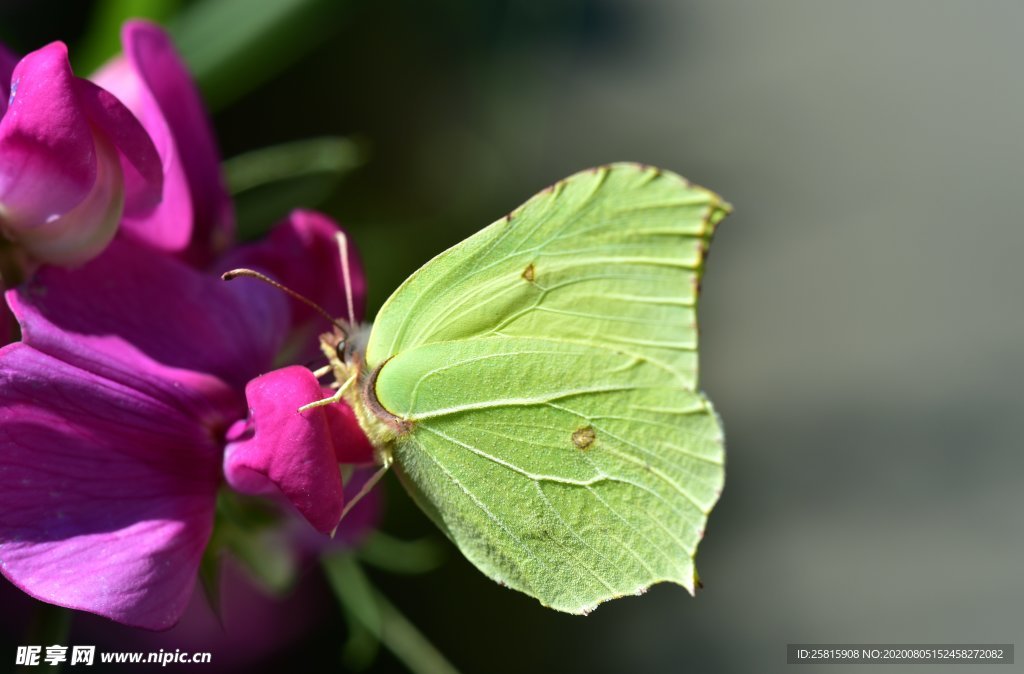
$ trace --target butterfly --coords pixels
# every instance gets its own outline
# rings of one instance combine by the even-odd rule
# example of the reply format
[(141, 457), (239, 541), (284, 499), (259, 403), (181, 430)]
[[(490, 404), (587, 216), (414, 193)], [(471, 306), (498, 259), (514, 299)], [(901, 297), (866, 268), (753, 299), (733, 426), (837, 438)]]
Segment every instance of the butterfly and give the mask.
[(675, 582), (693, 592), (699, 583), (692, 560), (724, 481), (723, 433), (710, 401), (698, 390), (697, 301), (706, 253), (716, 226), (731, 210), (720, 197), (670, 172), (635, 164), (615, 164), (581, 172), (552, 185), (503, 218), (432, 259), (405, 281), (384, 304), (367, 336), (347, 323), (323, 340), (339, 394), (315, 405), (345, 398), (374, 446), (383, 472), (392, 468), (413, 499), (478, 569), (497, 582), (535, 597), (544, 605), (570, 613), (586, 613), (607, 599), (641, 593), (657, 582)]

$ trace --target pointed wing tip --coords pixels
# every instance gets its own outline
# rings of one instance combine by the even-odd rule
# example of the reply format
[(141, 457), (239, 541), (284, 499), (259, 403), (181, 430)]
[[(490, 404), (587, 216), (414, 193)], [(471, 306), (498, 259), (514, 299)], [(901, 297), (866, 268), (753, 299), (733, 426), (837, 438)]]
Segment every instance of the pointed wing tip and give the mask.
[(707, 193), (714, 211), (719, 212), (718, 216), (712, 224), (716, 225), (725, 217), (733, 212), (733, 205), (716, 192), (693, 182), (680, 174), (673, 171), (642, 162), (630, 161), (622, 161), (605, 164), (581, 171), (574, 175), (559, 182), (564, 182), (578, 175), (600, 172), (617, 171), (626, 171), (651, 174), (651, 178), (664, 177), (672, 179), (682, 184), (685, 188)]

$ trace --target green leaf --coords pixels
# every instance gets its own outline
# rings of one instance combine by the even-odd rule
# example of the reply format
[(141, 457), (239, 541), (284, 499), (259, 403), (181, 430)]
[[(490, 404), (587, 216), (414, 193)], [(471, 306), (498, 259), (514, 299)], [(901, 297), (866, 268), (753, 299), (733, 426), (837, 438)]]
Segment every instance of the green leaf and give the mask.
[(363, 153), (354, 141), (341, 137), (317, 137), (276, 145), (244, 153), (225, 161), (223, 166), (231, 193), (236, 196), (249, 190), (276, 182), (324, 173), (341, 175), (363, 164)]
[(349, 139), (337, 137), (323, 137), (292, 142), (260, 149), (242, 154), (225, 161), (223, 165), (230, 191), (234, 195), (240, 237), (249, 240), (257, 238), (266, 232), (268, 228), (297, 207), (315, 207), (328, 198), (342, 177), (363, 163), (365, 153), (358, 144)]
[(716, 195), (666, 171), (622, 163), (584, 172), (553, 185), (501, 220), (432, 260), (402, 285), (381, 309), (366, 348), (367, 367), (374, 372), (357, 404), (365, 406), (368, 429), (416, 501), (476, 566), (493, 579), (563, 611), (584, 614), (606, 599), (640, 593), (655, 582), (672, 581), (694, 591), (693, 557), (724, 481), (722, 432), (710, 404), (697, 389), (697, 296), (708, 242), (729, 207)]
[[(382, 595), (374, 588), (353, 557), (347, 554), (324, 557), (323, 564), (328, 578), (335, 593), (350, 619), (357, 622), (393, 653), (414, 674), (458, 674), (456, 670), (432, 644)], [(348, 657), (353, 658), (350, 641)], [(357, 639), (365, 638), (360, 634)]]
[(218, 621), (223, 622), (222, 564), (225, 551), (223, 537), (221, 533), (222, 526), (215, 518), (214, 530), (201, 558), (198, 575), (201, 587), (209, 605)]
[(76, 72), (87, 73), (95, 71), (108, 60), (121, 52), (120, 32), (123, 23), (129, 19), (140, 18), (162, 23), (175, 14), (181, 4), (179, 0), (102, 0), (95, 4), (90, 22), (81, 44), (71, 52), (75, 62)]
[(275, 76), (313, 50), (334, 33), (341, 25), (349, 3), (339, 0), (277, 0), (273, 2), (254, 2), (250, 0), (201, 0), (194, 3), (169, 26), (176, 43), (198, 82), (208, 106), (213, 110), (220, 109)]

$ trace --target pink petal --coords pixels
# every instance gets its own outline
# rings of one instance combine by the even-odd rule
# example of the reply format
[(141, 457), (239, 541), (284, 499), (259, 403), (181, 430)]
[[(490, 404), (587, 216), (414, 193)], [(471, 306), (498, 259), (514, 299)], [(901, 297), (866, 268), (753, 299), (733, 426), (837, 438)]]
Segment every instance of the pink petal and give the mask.
[[(258, 243), (240, 247), (217, 265), (221, 271), (245, 266), (258, 269), (321, 306), (332, 316), (347, 319), (348, 313), (340, 255), (336, 235), (341, 231), (335, 222), (323, 214), (306, 210), (296, 210), (274, 228), (266, 238)], [(319, 334), (330, 331), (331, 327), (323, 317), (301, 302), (289, 299), (291, 310), (291, 333), (280, 362), (304, 361), (319, 355), (317, 340)], [(355, 317), (358, 322), (364, 317), (366, 281), (357, 251), (349, 237), (348, 250)]]
[(113, 237), (127, 198), (129, 210), (152, 209), (161, 196), (162, 174), (155, 148), (137, 120), (109, 94), (72, 75), (63, 43), (54, 43), (25, 57), (14, 69), (9, 108), (0, 121), (0, 213), (5, 235), (39, 260), (62, 265), (80, 264), (99, 253)]
[(164, 177), (161, 159), (153, 142), (146, 130), (134, 115), (110, 93), (86, 80), (75, 78), (75, 85), (79, 100), (94, 129), (98, 131), (98, 135), (115, 146), (119, 152), (126, 196), (125, 215), (134, 216), (152, 211), (166, 196), (162, 194)]
[[(219, 458), (219, 430), (236, 413), (230, 401), (235, 395), (217, 379), (197, 373), (173, 372), (151, 362), (139, 372), (133, 387), (103, 378), (19, 343), (0, 349), (0, 509), (0, 571), (28, 594), (48, 602), (99, 614), (127, 624), (152, 629), (167, 628), (179, 619), (192, 591), (200, 559), (212, 527)], [(163, 384), (148, 386), (149, 380), (163, 380)]]
[(116, 233), (125, 202), (125, 194), (118, 152), (104, 137), (96, 136), (95, 140), (96, 178), (91, 189), (80, 202), (62, 214), (32, 227), (19, 229), (12, 237), (22, 249), (31, 254), (34, 258), (54, 265), (69, 266), (78, 265), (95, 257), (105, 249)]
[(268, 373), (252, 380), (245, 389), (250, 408), (250, 425), (247, 432), (234, 438), (226, 450), (224, 470), (228, 483), (239, 492), (260, 494), (278, 489), (316, 529), (323, 533), (331, 533), (338, 525), (344, 503), (344, 493), (333, 441), (324, 406), (300, 412), (298, 407), (322, 398), (321, 388), (311, 371), (299, 366), (292, 366)]
[(157, 26), (143, 21), (130, 21), (121, 29), (125, 55), (107, 65), (95, 78), (100, 85), (112, 92), (137, 115), (157, 146), (166, 178), (164, 201), (156, 211), (145, 217), (128, 217), (125, 222), (126, 231), (151, 245), (173, 252), (182, 252), (191, 244), (190, 258), (200, 262), (208, 260), (212, 254), (226, 246), (233, 239), (233, 213), (219, 168), (219, 156), (210, 124), (201, 100), (188, 72), (165, 32)]
[[(150, 213), (142, 216), (125, 216), (122, 230), (128, 235), (153, 247), (170, 252), (181, 252), (187, 248), (192, 237), (193, 207), (183, 166), (179, 158), (176, 144), (164, 118), (148, 91), (141, 84), (127, 60), (120, 58), (104, 68), (96, 78), (103, 86), (117, 93), (120, 99), (132, 108), (150, 134), (161, 160), (164, 177), (164, 187), (163, 198), (159, 206)], [(131, 85), (138, 90), (131, 98), (124, 90)], [(147, 101), (146, 105), (130, 103), (139, 100)]]
[[(328, 538), (316, 531), (304, 520), (293, 517), (284, 524), (292, 548), (300, 554), (300, 558), (308, 563), (316, 561), (324, 554), (357, 548), (380, 523), (383, 508), (380, 487), (374, 487), (346, 514), (335, 531), (333, 537)], [(379, 471), (377, 466), (356, 469), (346, 483), (344, 491), (346, 504), (350, 503), (359, 493), (369, 479)]]
[[(336, 404), (327, 405), (322, 408), (327, 418), (329, 434), (334, 446), (336, 459), (339, 463), (363, 465), (371, 465), (375, 460), (375, 450), (372, 444), (363, 431), (353, 410), (347, 403), (341, 401)], [(325, 398), (332, 395), (333, 391), (329, 389), (323, 389), (320, 397)]]
[(105, 377), (130, 384), (131, 375), (111, 366), (111, 362), (142, 356), (168, 366), (212, 373), (240, 390), (247, 380), (270, 368), (287, 330), (287, 309), (282, 293), (260, 283), (225, 282), (151, 249), (116, 239), (102, 255), (75, 271), (45, 266), (29, 283), (7, 293), (9, 303), (23, 330), (23, 341), (44, 352)]
[(37, 226), (66, 212), (82, 201), (91, 189), (96, 178), (96, 160), (92, 133), (87, 119), (80, 110), (65, 44), (56, 42), (26, 56), (15, 68), (12, 77), (10, 106), (0, 123), (0, 202), (8, 227), (15, 223), (20, 227)]

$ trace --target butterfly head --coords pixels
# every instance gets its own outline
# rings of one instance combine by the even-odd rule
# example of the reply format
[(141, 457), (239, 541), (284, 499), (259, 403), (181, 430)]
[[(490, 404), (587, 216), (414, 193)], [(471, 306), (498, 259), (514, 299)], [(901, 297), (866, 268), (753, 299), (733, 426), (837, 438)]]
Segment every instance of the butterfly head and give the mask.
[(342, 321), (340, 326), (335, 326), (334, 330), (321, 336), (322, 349), (326, 351), (333, 351), (334, 360), (351, 365), (356, 362), (363, 360), (372, 324), (362, 323), (351, 325)]
[(355, 322), (351, 299), (348, 303), (348, 320), (333, 317), (324, 309), (310, 299), (260, 272), (249, 269), (241, 268), (222, 273), (222, 278), (227, 281), (240, 277), (254, 278), (270, 285), (312, 308), (326, 319), (333, 326), (331, 331), (320, 336), (320, 345), (329, 365), (316, 371), (318, 377), (333, 374), (340, 391), (348, 380), (356, 381), (359, 377), (362, 369), (363, 356), (369, 336), (370, 325)]
[(360, 382), (365, 375), (365, 350), (370, 328), (370, 324), (359, 324), (351, 325), (342, 320), (336, 320), (330, 332), (323, 333), (320, 337), (320, 348), (328, 363), (326, 367), (316, 372), (318, 376), (329, 374), (333, 376), (335, 386), (342, 386), (346, 381)]

